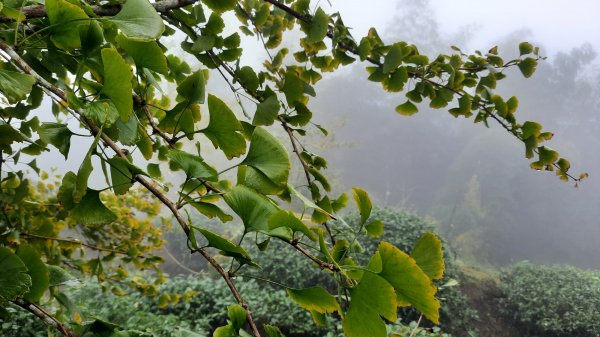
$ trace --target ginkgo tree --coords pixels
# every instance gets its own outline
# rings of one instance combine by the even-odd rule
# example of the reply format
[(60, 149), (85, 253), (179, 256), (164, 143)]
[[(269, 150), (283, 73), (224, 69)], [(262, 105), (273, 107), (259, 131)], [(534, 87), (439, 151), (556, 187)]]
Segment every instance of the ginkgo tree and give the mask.
[[(309, 99), (317, 94), (314, 87), (324, 74), (360, 61), (366, 65), (366, 78), (398, 97), (397, 114), (411, 116), (424, 104), (482, 124), (494, 123), (522, 142), (533, 169), (554, 171), (560, 179), (578, 182), (587, 175), (571, 176), (569, 162), (543, 143), (554, 136), (535, 121), (517, 121), (518, 98), (495, 94), (496, 83), (505, 77), (504, 70), (516, 66), (526, 78), (531, 76), (541, 58), (537, 48), (526, 42), (519, 44), (520, 58), (503, 60), (496, 49), (468, 54), (453, 46), (454, 54), (431, 57), (419, 53), (417, 46), (404, 41), (383, 41), (373, 28), (362, 38), (354, 38), (338, 13), (329, 13), (309, 0), (127, 0), (123, 1), (67, 0), (6, 0), (0, 3), (0, 94), (0, 208), (0, 309), (12, 302), (40, 318), (66, 336), (139, 336), (141, 332), (125, 331), (107, 322), (82, 318), (62, 290), (73, 273), (96, 277), (116, 295), (132, 289), (168, 302), (177, 294), (159, 294), (157, 286), (165, 280), (160, 271), (160, 257), (153, 254), (162, 244), (162, 227), (153, 222), (164, 209), (179, 226), (191, 253), (206, 260), (228, 286), (237, 302), (228, 308), (229, 324), (214, 331), (214, 336), (283, 336), (277, 326), (258, 326), (249, 307), (236, 286), (236, 275), (246, 268), (261, 268), (243, 247), (191, 220), (192, 211), (227, 222), (239, 217), (244, 227), (243, 240), (254, 240), (263, 251), (271, 239), (288, 243), (289, 251), (276, 254), (300, 254), (314, 262), (315, 270), (328, 270), (337, 283), (337, 293), (317, 285), (306, 289), (287, 288), (290, 298), (313, 315), (315, 324), (324, 324), (326, 315), (341, 320), (346, 336), (386, 336), (386, 322), (395, 322), (399, 306), (413, 306), (433, 323), (438, 323), (440, 306), (434, 281), (443, 278), (444, 266), (440, 240), (432, 234), (425, 234), (410, 253), (383, 241), (364, 266), (353, 257), (361, 248), (356, 238), (360, 235), (381, 236), (383, 223), (369, 220), (372, 206), (367, 192), (357, 187), (351, 193), (362, 218), (358, 229), (346, 225), (340, 213), (350, 200), (346, 194), (333, 195), (325, 173), (326, 160), (309, 149), (301, 139), (310, 129), (327, 130), (313, 122)], [(37, 168), (36, 158), (48, 150), (65, 159), (72, 157), (71, 144), (80, 136), (93, 139), (77, 170), (60, 176), (55, 181)], [(263, 47), (265, 61), (260, 67), (243, 63), (242, 37), (257, 40)], [(222, 98), (207, 90), (208, 77), (222, 76), (232, 93)], [(131, 270), (153, 269), (159, 276), (153, 281), (128, 276)], [(229, 164), (221, 168), (206, 155), (211, 147), (224, 155)], [(290, 49), (281, 46), (286, 31), (300, 36)], [(106, 179), (107, 187), (101, 191), (90, 188), (90, 179)], [(297, 184), (289, 178), (296, 169), (306, 178)], [(170, 189), (164, 179), (176, 177), (178, 187)], [(53, 119), (39, 112), (51, 105)], [(196, 58), (198, 66), (192, 67), (183, 59)], [(233, 262), (212, 256), (214, 249)], [(232, 170), (238, 172), (233, 180), (223, 173)], [(166, 48), (175, 41), (180, 45), (176, 51)]]

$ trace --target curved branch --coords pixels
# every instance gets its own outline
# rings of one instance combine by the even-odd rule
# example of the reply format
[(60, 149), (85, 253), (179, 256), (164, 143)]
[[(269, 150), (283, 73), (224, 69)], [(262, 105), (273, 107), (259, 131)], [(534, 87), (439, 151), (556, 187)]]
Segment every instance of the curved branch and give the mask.
[(44, 321), (47, 324), (52, 326), (62, 333), (65, 337), (79, 337), (68, 326), (61, 322), (55, 317), (51, 315), (42, 308), (37, 305), (22, 299), (18, 299), (11, 302), (28, 311)]

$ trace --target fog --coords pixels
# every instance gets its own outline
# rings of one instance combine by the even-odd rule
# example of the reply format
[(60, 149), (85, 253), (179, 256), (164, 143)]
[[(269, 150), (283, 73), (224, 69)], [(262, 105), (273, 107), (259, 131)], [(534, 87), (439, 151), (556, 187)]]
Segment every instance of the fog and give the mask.
[[(355, 65), (341, 76), (329, 76), (317, 87), (318, 97), (311, 102), (319, 123), (329, 128), (335, 139), (326, 141), (316, 136), (312, 140), (329, 158), (330, 174), (337, 178), (339, 191), (359, 186), (369, 191), (379, 205), (411, 209), (421, 215), (435, 218), (442, 233), (449, 238), (453, 247), (463, 258), (496, 265), (504, 265), (521, 260), (545, 263), (567, 263), (583, 267), (600, 268), (600, 197), (598, 191), (600, 187), (599, 126), (600, 69), (594, 46), (577, 34), (586, 23), (564, 17), (562, 28), (576, 32), (567, 41), (562, 34), (545, 46), (543, 20), (533, 19), (535, 29), (527, 29), (527, 23), (507, 19), (507, 26), (519, 27), (502, 35), (492, 34), (475, 10), (472, 23), (465, 21), (466, 14), (456, 21), (464, 23), (447, 32), (452, 23), (437, 21), (440, 16), (436, 11), (439, 1), (401, 2), (393, 6), (393, 17), (385, 27), (378, 27), (385, 42), (408, 40), (430, 55), (448, 51), (450, 44), (468, 50), (487, 50), (496, 45), (504, 58), (517, 57), (519, 41), (529, 41), (540, 47), (547, 59), (532, 78), (526, 79), (517, 71), (508, 71), (508, 78), (500, 82), (498, 92), (509, 97), (516, 94), (520, 101), (517, 117), (519, 121), (536, 120), (556, 135), (549, 145), (571, 161), (573, 173), (587, 172), (591, 176), (576, 188), (572, 184), (559, 181), (553, 172), (538, 172), (529, 168), (522, 143), (491, 122), (489, 128), (465, 118), (456, 119), (443, 110), (434, 111), (421, 104), (418, 115), (406, 117), (394, 113), (394, 106), (405, 102), (401, 94), (392, 95), (382, 91), (378, 84), (367, 82), (364, 65)], [(598, 29), (591, 29), (585, 37), (597, 37), (590, 43), (598, 43)], [(345, 23), (352, 27), (352, 21), (346, 17)], [(513, 9), (518, 14), (520, 5)], [(553, 10), (545, 9), (540, 15)]]

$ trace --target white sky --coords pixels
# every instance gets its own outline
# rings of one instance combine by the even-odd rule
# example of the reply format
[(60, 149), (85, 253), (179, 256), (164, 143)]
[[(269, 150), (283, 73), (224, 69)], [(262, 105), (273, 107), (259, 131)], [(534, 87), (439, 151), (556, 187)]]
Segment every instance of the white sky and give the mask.
[[(450, 34), (458, 32), (461, 27), (475, 24), (477, 29), (468, 48), (486, 50), (497, 40), (517, 30), (525, 28), (531, 30), (535, 42), (545, 47), (549, 55), (580, 46), (588, 41), (596, 51), (600, 51), (600, 0), (506, 0), (430, 0), (430, 7), (434, 17), (438, 23), (442, 32)], [(330, 0), (332, 8), (322, 0), (320, 5), (329, 10), (339, 11), (344, 19), (345, 24), (354, 28), (353, 35), (357, 38), (364, 35), (370, 26), (374, 26), (382, 33), (396, 14), (401, 13), (402, 8), (398, 6), (398, 1), (390, 0)]]

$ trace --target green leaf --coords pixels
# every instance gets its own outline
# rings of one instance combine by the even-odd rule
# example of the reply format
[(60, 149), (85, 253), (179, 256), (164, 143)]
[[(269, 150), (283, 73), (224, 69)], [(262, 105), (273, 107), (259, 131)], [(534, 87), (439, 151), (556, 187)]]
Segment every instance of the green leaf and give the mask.
[(236, 74), (238, 78), (237, 80), (246, 86), (251, 92), (255, 92), (258, 88), (260, 83), (258, 78), (253, 68), (248, 66), (244, 66), (238, 70)]
[(525, 78), (529, 78), (534, 73), (537, 66), (537, 60), (533, 58), (529, 57), (518, 63), (518, 66), (521, 72)]
[(32, 91), (32, 88), (36, 81), (34, 77), (30, 75), (18, 72), (0, 69), (0, 92), (8, 99), (9, 103), (13, 104), (21, 100), (25, 99), (28, 94)]
[(109, 100), (98, 100), (89, 103), (86, 107), (85, 106), (84, 115), (89, 118), (97, 125), (105, 125), (105, 127), (109, 127), (118, 120), (120, 116), (119, 112), (113, 102)]
[(124, 145), (130, 146), (135, 145), (139, 137), (138, 129), (138, 118), (133, 114), (131, 114), (128, 119), (124, 121), (121, 119), (117, 119), (114, 127), (118, 130), (118, 140)]
[(21, 142), (25, 140), (24, 136), (17, 130), (12, 127), (8, 124), (0, 124), (0, 145), (9, 145), (13, 143), (14, 142)]
[(74, 4), (64, 0), (45, 0), (45, 7), (51, 26), (52, 24), (50, 40), (59, 48), (67, 50), (77, 49), (81, 47), (79, 27), (88, 17), (82, 8)]
[(245, 325), (247, 316), (246, 310), (241, 306), (239, 304), (235, 304), (227, 307), (229, 319), (230, 319), (230, 323), (236, 331), (238, 331)]
[(205, 83), (204, 72), (201, 70), (199, 70), (194, 73), (188, 77), (178, 85), (177, 90), (178, 94), (184, 98), (191, 103), (204, 103), (206, 94), (205, 91)]
[(70, 211), (69, 215), (73, 221), (84, 225), (93, 226), (105, 225), (116, 220), (117, 216), (109, 209), (104, 205), (100, 199), (100, 191), (89, 189), (88, 188), (86, 193), (78, 204)]
[(242, 184), (253, 189), (262, 194), (267, 195), (275, 195), (279, 194), (283, 191), (285, 187), (278, 185), (273, 182), (264, 174), (260, 171), (250, 166), (244, 165), (240, 165), (238, 168), (238, 175), (237, 173), (238, 184)]
[(521, 42), (519, 45), (519, 51), (521, 56), (524, 55), (532, 53), (534, 48), (532, 44), (528, 42)]
[(288, 69), (285, 74), (283, 88), (282, 88), (289, 106), (293, 106), (297, 101), (302, 101), (304, 94), (304, 83), (292, 69)]
[(199, 178), (211, 181), (218, 181), (218, 174), (216, 170), (205, 162), (200, 156), (195, 155), (179, 150), (172, 149), (167, 153), (167, 158), (178, 167), (183, 170), (188, 178)]
[(207, 51), (213, 48), (215, 44), (215, 37), (212, 35), (201, 35), (195, 40), (193, 46), (192, 44), (191, 50), (196, 53), (199, 53)]
[(143, 174), (142, 170), (136, 167), (124, 158), (123, 158), (116, 155), (112, 158), (108, 159), (108, 163), (110, 166), (110, 171), (112, 187), (115, 194), (120, 195), (127, 193), (129, 189), (133, 186), (135, 174)]
[(45, 263), (43, 263), (39, 255), (33, 247), (22, 243), (17, 249), (16, 254), (21, 260), (27, 268), (27, 272), (31, 279), (32, 283), (28, 291), (24, 296), (27, 301), (34, 302), (39, 302), (39, 301), (49, 286), (49, 273)]
[(402, 45), (397, 43), (392, 46), (386, 55), (384, 59), (383, 69), (382, 70), (385, 75), (389, 73), (397, 68), (402, 64), (403, 58), (403, 49)]
[(142, 40), (154, 40), (160, 38), (165, 28), (164, 24), (162, 19), (148, 0), (127, 0), (118, 14), (107, 20), (117, 25), (118, 27), (124, 35), (131, 39)]
[(441, 279), (443, 276), (445, 268), (441, 240), (432, 233), (428, 232), (423, 234), (411, 252), (411, 256), (424, 273), (431, 279), (434, 280)]
[(56, 147), (63, 156), (67, 159), (70, 147), (70, 141), (73, 134), (66, 125), (58, 123), (43, 123), (38, 130), (39, 137), (44, 143), (52, 145)]
[(244, 224), (245, 230), (246, 232), (255, 231), (261, 231), (268, 232), (268, 221), (272, 214), (278, 211), (278, 207), (274, 205), (272, 201), (266, 197), (247, 187), (242, 185), (237, 185), (224, 195), (224, 199), (231, 208), (241, 219)]
[(323, 314), (337, 312), (341, 314), (342, 311), (338, 302), (328, 291), (320, 287), (311, 287), (309, 288), (301, 289), (287, 288), (286, 290), (292, 300), (294, 300), (298, 305), (306, 310)]
[(360, 188), (354, 187), (353, 190), (353, 196), (361, 217), (361, 224), (367, 223), (366, 222), (370, 216), (372, 208), (372, 204), (370, 199), (368, 193)]
[(252, 124), (257, 126), (262, 125), (271, 125), (276, 119), (278, 115), (280, 109), (280, 105), (278, 100), (276, 96), (272, 95), (262, 102), (259, 103), (253, 119)]
[(117, 43), (124, 49), (126, 53), (132, 57), (135, 63), (138, 68), (146, 68), (162, 74), (167, 75), (169, 71), (165, 54), (156, 41), (140, 41), (126, 38), (124, 35), (118, 35), (116, 39)]
[(375, 220), (366, 225), (365, 228), (368, 234), (371, 238), (375, 238), (381, 236), (384, 232), (384, 226), (383, 222), (379, 220)]
[(366, 272), (358, 285), (350, 290), (350, 305), (343, 322), (343, 327), (345, 334), (349, 337), (383, 337), (387, 336), (385, 322), (380, 318), (383, 317), (389, 321), (395, 322), (397, 318), (396, 309), (397, 311), (396, 295), (392, 286), (383, 278), (375, 274)]
[(57, 197), (59, 201), (65, 209), (65, 210), (69, 210), (73, 208), (76, 204), (73, 197), (74, 192), (77, 181), (77, 177), (75, 173), (68, 171), (64, 176), (61, 183), (58, 193)]
[(241, 124), (229, 107), (218, 98), (212, 95), (208, 95), (208, 105), (210, 113), (210, 118), (208, 127), (202, 131), (211, 141), (216, 148), (220, 148), (224, 153), (228, 159), (239, 156), (245, 153), (246, 145), (243, 135), (240, 132), (244, 130)]
[(280, 329), (275, 326), (274, 326), (266, 324), (263, 327), (268, 337), (286, 337), (280, 330)]
[(398, 305), (403, 306), (413, 305), (418, 310), (422, 313), (431, 321), (436, 324), (439, 322), (439, 313), (440, 303), (435, 297), (436, 289), (431, 280), (419, 267), (414, 259), (391, 244), (383, 241), (379, 246), (378, 251), (381, 257), (382, 263), (382, 271), (378, 274), (388, 281), (394, 288), (396, 292)]
[(226, 11), (235, 9), (237, 2), (236, 0), (203, 0), (203, 3), (212, 10), (216, 12), (221, 13)]
[(287, 187), (291, 193), (298, 197), (302, 202), (303, 202), (305, 210), (307, 208), (311, 208), (323, 213), (330, 217), (330, 218), (335, 219), (336, 217), (322, 208), (306, 197), (299, 192), (290, 185), (288, 183)]
[(252, 261), (251, 256), (240, 246), (224, 238), (217, 234), (205, 229), (195, 226), (191, 226), (194, 230), (199, 232), (205, 237), (208, 242), (208, 247), (212, 247), (220, 250), (220, 253), (223, 255), (233, 257), (241, 263), (245, 264), (249, 264), (256, 265)]
[(396, 106), (395, 110), (402, 115), (406, 116), (410, 116), (413, 115), (418, 112), (418, 108), (411, 102), (408, 99), (405, 103), (400, 105)]
[(5, 247), (0, 247), (0, 308), (5, 307), (9, 301), (11, 301), (21, 297), (28, 292), (32, 283), (31, 277), (27, 273), (27, 268), (20, 258), (9, 249)]
[(274, 183), (281, 186), (286, 186), (291, 166), (287, 151), (279, 141), (267, 131), (261, 127), (257, 127), (253, 132), (248, 153), (242, 164), (251, 166), (260, 171)]
[(199, 201), (189, 201), (188, 203), (201, 213), (207, 217), (210, 218), (218, 217), (222, 222), (227, 222), (233, 220), (232, 216), (226, 213), (220, 208), (218, 206), (211, 203)]
[(233, 326), (229, 325), (225, 325), (227, 326), (222, 326), (217, 328), (213, 333), (213, 337), (239, 337), (239, 331), (236, 331)]
[(269, 231), (281, 227), (285, 227), (289, 228), (294, 232), (300, 232), (304, 234), (313, 241), (317, 241), (317, 236), (314, 232), (310, 230), (306, 224), (305, 224), (292, 213), (294, 212), (281, 210), (271, 216), (268, 221), (269, 225)]
[(74, 189), (73, 192), (73, 201), (76, 203), (80, 201), (83, 196), (86, 192), (88, 185), (88, 180), (93, 170), (91, 159), (92, 155), (95, 151), (102, 134), (102, 129), (100, 129), (90, 147), (78, 171)]
[(329, 16), (319, 7), (312, 18), (310, 25), (310, 28), (306, 31), (307, 37), (307, 42), (314, 43), (321, 42), (325, 37), (327, 35), (329, 22)]
[[(132, 80), (132, 73), (130, 67), (123, 59), (115, 49), (109, 48), (105, 48), (101, 51), (104, 68), (104, 81), (102, 89), (103, 94), (110, 98), (119, 112), (122, 121), (127, 121), (132, 113), (133, 108), (132, 89), (131, 78)], [(132, 1), (147, 1), (145, 0), (129, 0), (128, 3)]]
[(49, 286), (55, 286), (62, 285), (68, 282), (77, 279), (67, 271), (59, 266), (53, 265), (46, 265), (48, 270), (49, 280)]

